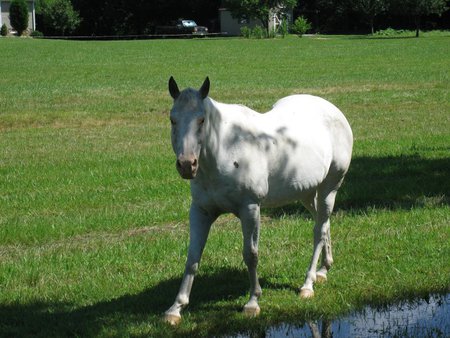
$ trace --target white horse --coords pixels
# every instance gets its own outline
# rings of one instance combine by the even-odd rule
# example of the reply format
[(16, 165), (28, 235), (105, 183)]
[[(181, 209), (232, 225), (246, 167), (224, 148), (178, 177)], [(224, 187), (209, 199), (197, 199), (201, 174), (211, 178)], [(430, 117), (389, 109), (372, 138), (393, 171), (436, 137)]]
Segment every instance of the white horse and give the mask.
[[(230, 105), (217, 102), (208, 97), (210, 83), (207, 77), (199, 91), (190, 88), (180, 92), (172, 76), (169, 81), (169, 91), (175, 102), (170, 112), (172, 145), (176, 156), (176, 168), (183, 179), (190, 179), (192, 200), (190, 211), (190, 241), (185, 271), (175, 303), (165, 312), (164, 320), (174, 325), (181, 321), (181, 309), (188, 304), (194, 277), (212, 224), (221, 213), (233, 213), (241, 220), (243, 235), (243, 257), (248, 269), (250, 281), (250, 298), (242, 310), (246, 315), (255, 316), (261, 312), (257, 301), (261, 294), (261, 288), (257, 276), (258, 244), (260, 229), (260, 206), (274, 207), (299, 200), (311, 212), (315, 220), (313, 256), (300, 293), (301, 298), (313, 297), (313, 282), (326, 280), (327, 273), (333, 262), (331, 247), (329, 218), (333, 208), (336, 194), (350, 165), (353, 141), (352, 131), (346, 119), (340, 110), (324, 99), (308, 95), (297, 95), (286, 97), (278, 101), (268, 113), (261, 114), (241, 105)], [(322, 252), (322, 266), (317, 270), (318, 259)]]

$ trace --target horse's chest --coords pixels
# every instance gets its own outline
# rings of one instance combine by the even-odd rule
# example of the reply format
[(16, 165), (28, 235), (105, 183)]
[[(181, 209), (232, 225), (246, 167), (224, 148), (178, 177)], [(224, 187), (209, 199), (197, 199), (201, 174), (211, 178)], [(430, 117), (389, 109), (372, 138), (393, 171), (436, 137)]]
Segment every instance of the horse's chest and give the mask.
[(243, 202), (251, 200), (257, 203), (266, 197), (268, 189), (267, 174), (261, 172), (257, 175), (249, 175), (249, 168), (247, 163), (241, 159), (235, 159), (228, 164), (219, 166), (218, 170), (215, 170), (213, 174), (202, 174), (191, 182), (191, 193), (194, 202), (206, 209), (217, 209), (221, 211), (228, 212), (237, 213)]
[(213, 210), (221, 212), (228, 212), (237, 213), (239, 208), (240, 200), (242, 198), (241, 193), (238, 192), (236, 185), (228, 184), (223, 182), (211, 181), (195, 182), (191, 182), (191, 191), (193, 202), (206, 210)]

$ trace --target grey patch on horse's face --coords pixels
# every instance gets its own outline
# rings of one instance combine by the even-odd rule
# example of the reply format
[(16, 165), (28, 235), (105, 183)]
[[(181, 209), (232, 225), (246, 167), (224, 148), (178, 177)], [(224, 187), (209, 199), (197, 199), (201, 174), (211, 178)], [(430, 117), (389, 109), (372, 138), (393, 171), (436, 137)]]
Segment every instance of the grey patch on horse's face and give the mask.
[(174, 103), (170, 113), (170, 118), (172, 126), (171, 139), (172, 137), (172, 146), (177, 159), (176, 162), (176, 167), (182, 178), (189, 179), (195, 178), (199, 165), (199, 158), (201, 147), (203, 140), (203, 129), (205, 118), (205, 109), (203, 101), (206, 97), (209, 91), (209, 78), (206, 79), (199, 91), (189, 88), (179, 92), (178, 87), (172, 76), (169, 82), (169, 92), (174, 99)]

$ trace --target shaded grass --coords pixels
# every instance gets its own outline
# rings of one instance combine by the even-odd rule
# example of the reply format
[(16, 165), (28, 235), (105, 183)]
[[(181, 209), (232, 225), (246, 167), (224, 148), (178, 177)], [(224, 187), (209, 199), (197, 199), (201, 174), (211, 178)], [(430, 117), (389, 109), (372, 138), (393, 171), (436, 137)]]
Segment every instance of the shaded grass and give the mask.
[[(449, 292), (449, 183), (449, 46), (445, 35), (416, 39), (351, 39), (344, 37), (323, 39), (243, 40), (239, 39), (176, 41), (75, 42), (1, 38), (0, 89), (0, 331), (8, 336), (127, 336), (216, 335), (247, 330), (260, 331), (273, 323), (302, 321), (310, 318), (333, 317), (368, 304), (378, 305), (435, 292)], [(245, 104), (264, 112), (281, 96), (302, 92), (323, 96), (342, 109), (351, 123), (355, 137), (354, 159), (345, 183), (338, 195), (337, 212), (331, 220), (335, 262), (328, 284), (318, 286), (316, 299), (301, 302), (296, 295), (311, 256), (312, 222), (305, 210), (295, 204), (284, 208), (264, 211), (261, 246), (260, 273), (263, 292), (261, 317), (250, 322), (238, 314), (247, 297), (248, 282), (241, 256), (240, 224), (229, 216), (221, 218), (213, 229), (182, 326), (174, 330), (159, 322), (160, 314), (171, 304), (179, 286), (188, 244), (187, 217), (190, 187), (174, 171), (167, 112), (171, 104), (165, 85), (170, 75), (174, 75), (182, 87), (200, 85), (207, 74), (212, 80), (211, 96), (218, 100)]]

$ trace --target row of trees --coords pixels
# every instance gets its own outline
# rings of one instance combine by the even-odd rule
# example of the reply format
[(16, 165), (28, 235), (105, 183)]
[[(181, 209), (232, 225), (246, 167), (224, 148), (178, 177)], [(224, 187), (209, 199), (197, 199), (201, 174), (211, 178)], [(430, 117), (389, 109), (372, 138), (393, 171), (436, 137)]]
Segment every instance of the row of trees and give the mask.
[(218, 9), (220, 6), (220, 0), (190, 0), (186, 1), (172, 0), (72, 0), (73, 5), (83, 19), (78, 30), (78, 34), (87, 35), (148, 34), (153, 34), (155, 26), (160, 25), (164, 25), (179, 18), (195, 19), (199, 24), (205, 25), (212, 29), (218, 29), (217, 24)]
[[(449, 29), (449, 11), (450, 1), (446, 0), (302, 0), (297, 8), (300, 12), (304, 13), (313, 23), (314, 29), (322, 31), (360, 31), (369, 28), (373, 34), (377, 24), (379, 28), (393, 27), (398, 28), (415, 28), (417, 37), (420, 29), (424, 23), (427, 28), (438, 28)], [(440, 17), (445, 13), (445, 18)]]
[(340, 31), (351, 31), (360, 30), (365, 27), (370, 27), (370, 32), (374, 33), (376, 19), (384, 20), (385, 25), (395, 25), (395, 22), (400, 22), (404, 25), (411, 26), (408, 20), (413, 23), (418, 37), (423, 18), (429, 18), (433, 15), (439, 16), (448, 10), (449, 0), (443, 0), (304, 0), (300, 1), (294, 0), (226, 0), (225, 4), (232, 12), (235, 17), (248, 17), (259, 20), (263, 26), (267, 28), (267, 18), (271, 8), (278, 7), (289, 9), (294, 9), (297, 15), (303, 15), (313, 22), (314, 30), (331, 32)]
[[(448, 9), (450, 1), (446, 0), (284, 0), (188, 0), (184, 1), (174, 0), (37, 0), (36, 5), (37, 27), (46, 35), (113, 35), (136, 34), (152, 34), (156, 25), (166, 24), (170, 21), (182, 17), (196, 20), (199, 24), (208, 26), (211, 31), (219, 31), (218, 10), (221, 6), (228, 8), (236, 18), (249, 18), (258, 19), (267, 30), (269, 12), (271, 8), (279, 7), (294, 10), (294, 16), (304, 15), (311, 23), (315, 32), (354, 32), (369, 29), (373, 33), (377, 23), (379, 28), (393, 27), (398, 28), (409, 28), (413, 25), (417, 29), (417, 35), (425, 17), (427, 23), (431, 20), (435, 25), (439, 25), (439, 16), (446, 12), (447, 19), (450, 19)], [(14, 10), (17, 2), (26, 7), (25, 0), (13, 0), (11, 5)], [(399, 24), (405, 27), (394, 27)]]

